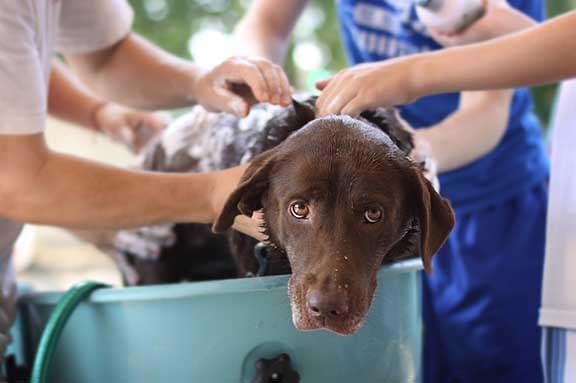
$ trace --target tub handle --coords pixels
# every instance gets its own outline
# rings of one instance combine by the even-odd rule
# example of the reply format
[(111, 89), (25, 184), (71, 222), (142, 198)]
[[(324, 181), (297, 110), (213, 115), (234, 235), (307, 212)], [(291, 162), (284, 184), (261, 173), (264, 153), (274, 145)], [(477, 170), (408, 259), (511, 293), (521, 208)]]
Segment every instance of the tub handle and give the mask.
[(256, 375), (252, 383), (300, 383), (300, 377), (297, 371), (293, 368), (289, 354), (283, 353), (276, 357), (271, 359), (262, 358), (256, 361)]

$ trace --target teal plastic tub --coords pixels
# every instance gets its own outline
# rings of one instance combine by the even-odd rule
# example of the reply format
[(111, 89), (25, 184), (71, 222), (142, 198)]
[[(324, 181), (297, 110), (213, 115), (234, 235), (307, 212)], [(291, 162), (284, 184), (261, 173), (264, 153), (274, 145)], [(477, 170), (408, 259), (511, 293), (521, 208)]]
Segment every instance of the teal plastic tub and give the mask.
[[(420, 381), (421, 325), (419, 260), (410, 260), (384, 267), (379, 273), (379, 286), (372, 306), (363, 328), (351, 336), (344, 337), (322, 330), (300, 333), (292, 324), (287, 292), (287, 276), (254, 278), (155, 286), (98, 290), (74, 312), (60, 339), (49, 382), (164, 383), (224, 383), (253, 382), (256, 361), (262, 358), (273, 358), (283, 353), (288, 354), (303, 383), (412, 383)], [(29, 293), (20, 298), (20, 337), (17, 341), (27, 363), (32, 360), (43, 329), (61, 293)]]

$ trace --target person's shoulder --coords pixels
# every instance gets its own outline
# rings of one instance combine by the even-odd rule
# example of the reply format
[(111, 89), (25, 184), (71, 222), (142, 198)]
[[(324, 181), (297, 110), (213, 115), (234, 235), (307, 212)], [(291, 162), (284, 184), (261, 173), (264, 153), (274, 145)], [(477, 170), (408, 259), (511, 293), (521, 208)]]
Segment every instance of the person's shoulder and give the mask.
[(57, 50), (64, 53), (84, 53), (96, 51), (110, 47), (122, 39), (128, 36), (132, 28), (134, 13), (127, 0), (100, 0), (96, 1), (60, 0), (62, 4), (59, 15), (59, 27), (56, 45)]

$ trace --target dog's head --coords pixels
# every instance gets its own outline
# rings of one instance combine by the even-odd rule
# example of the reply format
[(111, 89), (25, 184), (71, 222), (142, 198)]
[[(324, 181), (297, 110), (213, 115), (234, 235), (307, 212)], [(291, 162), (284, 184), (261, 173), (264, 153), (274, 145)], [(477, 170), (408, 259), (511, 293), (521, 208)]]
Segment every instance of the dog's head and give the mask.
[[(244, 174), (238, 187), (230, 196), (214, 226), (214, 231), (224, 231), (232, 225), (234, 217), (239, 214), (251, 215), (255, 210), (264, 209), (267, 232), (271, 242), (286, 252), (292, 271), (289, 288), (294, 324), (298, 329), (305, 330), (323, 327), (343, 335), (351, 334), (361, 326), (374, 295), (379, 267), (384, 263), (408, 256), (421, 256), (426, 270), (430, 271), (432, 257), (446, 239), (454, 223), (453, 213), (448, 202), (440, 196), (395, 141), (399, 138), (385, 134), (395, 127), (379, 125), (399, 124), (391, 110), (364, 114), (365, 118), (331, 116), (315, 119), (310, 104), (295, 107), (296, 113), (308, 118), (292, 119), (303, 124), (282, 143), (256, 157)], [(417, 246), (406, 254), (412, 242)]]

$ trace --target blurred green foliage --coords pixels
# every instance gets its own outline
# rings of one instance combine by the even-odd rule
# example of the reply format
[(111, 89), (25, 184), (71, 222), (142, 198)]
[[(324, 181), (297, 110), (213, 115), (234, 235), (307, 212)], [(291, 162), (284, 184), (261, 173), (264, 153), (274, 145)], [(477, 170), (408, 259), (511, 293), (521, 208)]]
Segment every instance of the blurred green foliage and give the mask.
[[(230, 33), (248, 7), (251, 0), (129, 0), (135, 12), (134, 30), (165, 49), (182, 57), (193, 58), (194, 53), (189, 52), (188, 44), (191, 36), (204, 28), (208, 27)], [(298, 36), (298, 40), (312, 40), (321, 42), (330, 53), (331, 59), (327, 64), (325, 69), (335, 71), (345, 66), (346, 62), (341, 47), (333, 0), (313, 1), (311, 5), (318, 11), (324, 20), (319, 27)], [(288, 50), (285, 68), (292, 81), (300, 87), (306, 86), (309, 82), (306, 77), (312, 74), (298, 69), (293, 59), (294, 43)]]
[[(189, 51), (189, 41), (191, 36), (205, 28), (217, 29), (223, 32), (231, 32), (235, 25), (249, 5), (250, 0), (129, 0), (135, 11), (136, 18), (134, 27), (136, 31), (165, 49), (182, 57), (195, 58)], [(311, 2), (316, 15), (323, 16), (323, 21), (311, 30), (304, 29), (304, 33), (297, 33), (297, 37), (300, 41), (309, 40), (314, 41), (322, 45), (324, 51), (328, 51), (331, 58), (324, 67), (329, 71), (336, 71), (345, 66), (346, 62), (342, 49), (335, 14), (334, 0), (315, 0)], [(297, 67), (293, 58), (293, 44), (288, 53), (286, 63), (286, 69), (294, 84), (301, 88), (305, 87), (309, 88), (315, 79), (326, 75), (326, 71), (306, 71)], [(556, 87), (551, 85), (534, 88), (537, 113), (543, 122), (548, 122)], [(568, 10), (576, 0), (550, 0), (548, 4), (548, 11), (549, 17)]]
[(188, 50), (188, 42), (191, 36), (209, 23), (219, 25), (230, 31), (243, 14), (244, 8), (239, 0), (129, 0), (135, 12), (135, 20), (134, 27), (136, 31), (165, 49), (182, 57), (190, 57)]

